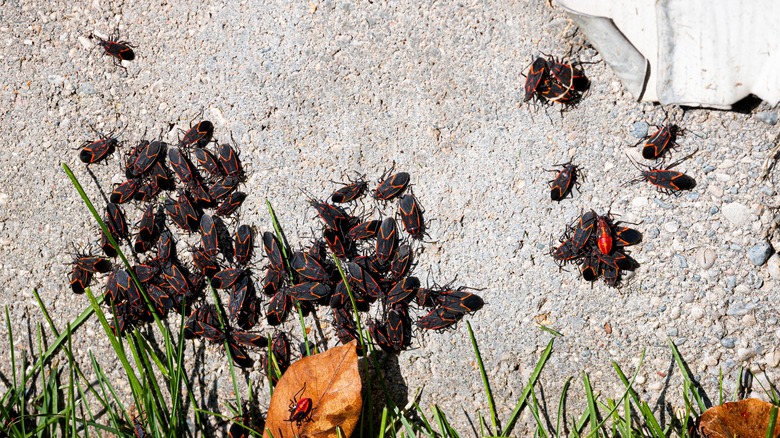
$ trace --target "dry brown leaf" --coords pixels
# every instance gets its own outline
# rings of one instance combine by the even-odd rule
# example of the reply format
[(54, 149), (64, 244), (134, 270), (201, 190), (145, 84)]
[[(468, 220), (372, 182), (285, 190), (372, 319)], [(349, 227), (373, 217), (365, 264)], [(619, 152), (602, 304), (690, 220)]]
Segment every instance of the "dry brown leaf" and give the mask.
[[(701, 415), (698, 431), (702, 438), (765, 438), (772, 404), (761, 400), (752, 398), (735, 402), (731, 402), (710, 408)], [(780, 437), (780, 421), (776, 421), (773, 437), (776, 438)]]
[[(362, 385), (358, 368), (358, 359), (356, 351), (356, 340), (347, 345), (333, 348), (325, 352), (301, 359), (291, 365), (280, 379), (274, 390), (267, 415), (265, 437), (270, 437), (269, 430), (274, 438), (291, 437), (337, 437), (337, 427), (342, 429), (341, 436), (350, 437), (359, 419), (362, 406)], [(298, 395), (298, 400), (309, 397), (312, 401), (311, 420), (298, 423), (290, 420), (290, 405), (296, 395), (305, 386), (305, 390)]]

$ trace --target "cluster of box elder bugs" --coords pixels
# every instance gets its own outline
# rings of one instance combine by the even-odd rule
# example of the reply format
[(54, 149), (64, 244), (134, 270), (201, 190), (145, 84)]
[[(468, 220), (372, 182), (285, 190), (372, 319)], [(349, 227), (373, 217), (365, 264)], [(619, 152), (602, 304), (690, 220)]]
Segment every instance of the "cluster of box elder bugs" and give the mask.
[(537, 57), (531, 65), (524, 86), (524, 102), (532, 101), (552, 104), (556, 102), (565, 106), (575, 105), (581, 99), (582, 95), (589, 87), (589, 81), (582, 70), (575, 67), (573, 62), (566, 64), (550, 55), (546, 58)]
[[(255, 364), (245, 349), (268, 347), (266, 335), (250, 332), (262, 318), (271, 328), (283, 324), (293, 309), (299, 306), (304, 316), (322, 306), (331, 310), (336, 335), (344, 344), (358, 337), (348, 287), (357, 311), (368, 312), (374, 302), (381, 306), (366, 322), (373, 341), (384, 350), (398, 351), (410, 346), (413, 326), (409, 306), (413, 303), (427, 311), (415, 323), (419, 329), (444, 330), (483, 305), (482, 299), (465, 288), (445, 286), (421, 287), (419, 279), (410, 275), (414, 265), (414, 247), (421, 244), (427, 230), (422, 207), (409, 188), (410, 174), (403, 172), (383, 176), (371, 193), (379, 212), (393, 202), (397, 207), (390, 216), (373, 218), (353, 212), (367, 210), (363, 198), (370, 189), (363, 178), (342, 186), (326, 201), (309, 199), (321, 222), (321, 232), (306, 249), (294, 250), (272, 231), (257, 235), (253, 227), (241, 223), (231, 234), (225, 222), (236, 223), (235, 214), (247, 195), (237, 190), (246, 178), (235, 146), (212, 141), (214, 126), (203, 120), (186, 131), (176, 146), (157, 140), (140, 142), (123, 154), (126, 181), (113, 187), (106, 207), (105, 224), (116, 242), (127, 244), (136, 262), (130, 271), (109, 262), (119, 252), (102, 231), (99, 243), (105, 255), (76, 254), (69, 280), (74, 293), (82, 293), (96, 273), (108, 273), (105, 297), (113, 315), (112, 327), (118, 334), (153, 318), (143, 294), (160, 317), (171, 311), (188, 314), (184, 332), (186, 338), (201, 338), (226, 345), (236, 365), (247, 368)], [(121, 146), (111, 133), (81, 146), (79, 159), (88, 165), (102, 162)], [(278, 330), (271, 343), (276, 361), (261, 358), (267, 372), (274, 362), (278, 367), (268, 375), (275, 379), (290, 363), (289, 341), (286, 334)], [(207, 285), (228, 292), (225, 308), (218, 303), (206, 304), (204, 290)], [(255, 244), (262, 247), (268, 262), (264, 272), (256, 275)], [(129, 227), (123, 208), (134, 203), (141, 216), (135, 227)], [(346, 285), (329, 253), (341, 260), (347, 279)], [(197, 242), (183, 251), (177, 248), (186, 240)], [(182, 234), (198, 237), (182, 239)]]
[(579, 265), (583, 278), (588, 281), (594, 281), (603, 274), (605, 283), (616, 288), (620, 282), (622, 271), (634, 271), (639, 265), (635, 260), (625, 253), (625, 247), (640, 243), (642, 239), (641, 233), (634, 229), (623, 226), (619, 222), (613, 223), (610, 215), (600, 216), (591, 210), (581, 215), (573, 225), (567, 227), (563, 235), (559, 240), (560, 245), (551, 249), (551, 255), (561, 267), (567, 263), (574, 263)]

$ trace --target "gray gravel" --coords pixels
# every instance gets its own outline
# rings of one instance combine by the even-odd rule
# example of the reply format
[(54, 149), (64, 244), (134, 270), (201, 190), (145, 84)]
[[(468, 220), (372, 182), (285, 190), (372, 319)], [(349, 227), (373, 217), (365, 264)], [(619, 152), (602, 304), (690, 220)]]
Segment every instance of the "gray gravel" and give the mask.
[[(418, 258), (417, 276), (484, 289), (485, 308), (469, 318), (479, 341), (501, 417), (506, 420), (550, 335), (536, 327), (540, 319), (562, 334), (541, 379), (553, 410), (566, 377), (588, 372), (601, 397), (617, 398), (623, 393), (609, 363), (614, 360), (631, 373), (645, 350), (646, 358), (638, 379), (644, 400), (654, 407), (661, 396), (674, 408), (682, 406), (679, 372), (667, 377), (672, 360), (667, 340), (675, 341), (704, 388), (713, 396), (722, 371), (727, 395), (733, 393), (740, 365), (753, 369), (761, 378), (777, 382), (780, 346), (780, 262), (776, 253), (765, 263), (749, 254), (757, 244), (778, 248), (776, 170), (766, 182), (757, 179), (776, 133), (776, 111), (760, 106), (754, 115), (701, 109), (669, 114), (689, 133), (679, 138), (673, 160), (698, 152), (675, 168), (697, 179), (694, 191), (680, 196), (662, 194), (646, 183), (623, 186), (639, 175), (626, 155), (644, 163), (635, 144), (646, 124), (662, 124), (665, 113), (657, 106), (635, 103), (594, 50), (580, 45), (581, 38), (560, 10), (545, 3), (403, 2), (157, 2), (114, 6), (21, 0), (0, 9), (2, 138), (4, 163), (0, 175), (0, 305), (8, 307), (19, 351), (31, 351), (29, 331), (43, 320), (31, 292), (36, 287), (60, 329), (87, 307), (87, 299), (71, 294), (66, 279), (71, 246), (95, 243), (95, 225), (59, 165), (69, 163), (94, 201), (100, 196), (73, 149), (92, 136), (89, 125), (105, 131), (127, 125), (121, 140), (130, 145), (146, 134), (172, 141), (200, 115), (214, 122), (217, 139), (236, 138), (250, 176), (246, 188), (251, 197), (242, 210), (242, 222), (271, 229), (263, 200), (271, 200), (290, 240), (302, 246), (316, 221), (300, 188), (323, 196), (354, 170), (375, 179), (392, 164), (412, 174), (414, 189), (430, 220), (431, 242)], [(399, 383), (411, 394), (424, 385), (421, 407), (438, 404), (465, 435), (471, 430), (465, 413), (489, 413), (464, 323), (452, 331), (417, 335), (413, 349), (398, 356)], [(572, 265), (561, 272), (548, 254), (549, 246), (582, 211), (591, 208), (602, 214), (608, 211), (644, 232), (644, 242), (630, 250), (641, 266), (619, 290), (583, 281)], [(558, 108), (534, 109), (521, 103), (522, 72), (538, 52), (563, 55), (570, 41), (593, 84), (579, 106), (559, 115)], [(121, 374), (98, 322), (92, 318), (74, 335), (74, 351), (86, 360), (90, 351), (117, 377)], [(587, 174), (574, 198), (558, 203), (549, 202), (548, 168), (571, 159)], [(137, 44), (137, 60), (127, 63), (126, 75), (85, 38), (92, 30), (107, 36), (117, 25), (122, 38)], [(228, 372), (220, 349), (196, 343), (206, 382), (217, 381), (216, 410), (231, 400)], [(106, 164), (91, 167), (102, 184), (121, 181), (119, 153)], [(580, 385), (570, 391), (571, 412), (585, 405)], [(258, 369), (248, 375), (260, 395), (268, 394)], [(10, 375), (10, 362), (0, 359), (0, 393)], [(526, 411), (515, 435), (523, 436), (534, 421)], [(0, 339), (7, 339), (5, 324), (0, 324)]]

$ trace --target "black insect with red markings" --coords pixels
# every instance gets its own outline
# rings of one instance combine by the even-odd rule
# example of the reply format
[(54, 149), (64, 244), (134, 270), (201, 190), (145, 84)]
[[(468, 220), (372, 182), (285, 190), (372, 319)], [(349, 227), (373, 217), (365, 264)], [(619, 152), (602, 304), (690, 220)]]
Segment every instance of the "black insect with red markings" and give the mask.
[(399, 197), (398, 207), (404, 229), (413, 239), (421, 239), (425, 233), (425, 224), (423, 216), (423, 210), (416, 198), (413, 194), (407, 194)]
[(243, 224), (238, 227), (236, 231), (235, 238), (234, 257), (236, 262), (240, 265), (246, 265), (251, 260), (254, 248), (254, 230), (248, 225)]
[(531, 100), (536, 94), (539, 86), (548, 75), (548, 65), (545, 59), (541, 57), (537, 57), (531, 65), (524, 85), (524, 102)]
[(550, 182), (551, 186), (551, 200), (556, 201), (560, 201), (565, 198), (578, 183), (578, 167), (570, 162), (560, 165), (561, 169), (557, 172), (556, 177)]
[(357, 181), (346, 184), (338, 190), (334, 191), (331, 197), (331, 201), (335, 203), (347, 203), (358, 199), (363, 196), (369, 184), (361, 178)]
[(204, 120), (193, 126), (187, 131), (179, 142), (179, 147), (189, 147), (194, 146), (200, 148), (202, 148), (210, 142), (213, 135), (214, 127), (210, 121)]
[(118, 145), (118, 140), (113, 137), (113, 132), (105, 135), (101, 134), (99, 139), (91, 142), (86, 142), (80, 146), (81, 150), (79, 154), (79, 159), (86, 164), (93, 164), (101, 161), (113, 153)]
[(399, 241), (396, 222), (394, 218), (388, 217), (382, 221), (379, 232), (377, 236), (376, 243), (375, 252), (377, 259), (380, 264), (385, 264), (391, 261), (398, 246)]
[(675, 124), (667, 123), (666, 125), (660, 126), (656, 132), (651, 135), (642, 148), (642, 156), (646, 159), (657, 159), (664, 155), (666, 151), (672, 148), (676, 143), (677, 136), (683, 136), (685, 131)]
[(108, 39), (104, 39), (92, 34), (89, 36), (98, 40), (97, 44), (103, 48), (104, 54), (110, 56), (118, 66), (126, 70), (126, 69), (121, 63), (121, 61), (131, 61), (135, 59), (135, 52), (133, 51), (134, 45), (126, 41), (117, 40), (117, 36), (112, 36)]
[(684, 158), (663, 168), (657, 167), (646, 166), (633, 162), (634, 166), (640, 170), (641, 176), (630, 181), (624, 185), (630, 185), (642, 181), (646, 181), (656, 186), (661, 193), (672, 194), (682, 191), (691, 190), (696, 186), (696, 181), (691, 177), (683, 173), (670, 169), (690, 157), (692, 154)]
[(405, 190), (409, 184), (410, 180), (410, 174), (406, 172), (399, 172), (382, 179), (374, 191), (372, 195), (375, 199), (383, 201), (389, 201), (401, 195)]

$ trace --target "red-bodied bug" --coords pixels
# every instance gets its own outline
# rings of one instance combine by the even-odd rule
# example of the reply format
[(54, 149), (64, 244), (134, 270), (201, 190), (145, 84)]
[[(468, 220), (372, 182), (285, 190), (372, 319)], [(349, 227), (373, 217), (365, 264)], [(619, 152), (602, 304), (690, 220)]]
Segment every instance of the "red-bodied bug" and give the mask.
[(192, 250), (192, 257), (194, 266), (198, 269), (203, 276), (211, 278), (218, 272), (220, 271), (219, 265), (210, 257), (209, 257), (201, 246)]
[(642, 240), (642, 235), (639, 231), (626, 227), (617, 227), (614, 229), (615, 237), (615, 245), (619, 247), (631, 246), (640, 243)]
[(398, 237), (395, 218), (389, 217), (382, 221), (376, 242), (376, 257), (380, 264), (385, 264), (392, 260), (398, 245)]
[(227, 144), (223, 144), (219, 146), (218, 155), (219, 161), (223, 168), (227, 176), (234, 177), (240, 181), (244, 179), (244, 174), (241, 162), (237, 153), (234, 148)]
[(79, 159), (86, 164), (91, 164), (99, 162), (114, 152), (118, 144), (118, 140), (112, 137), (112, 132), (107, 135), (103, 135), (97, 140), (85, 143), (80, 146), (82, 150), (79, 154)]
[(168, 160), (172, 167), (174, 172), (185, 185), (196, 178), (193, 169), (188, 160), (179, 148), (170, 148), (168, 152)]
[(380, 228), (382, 220), (371, 220), (369, 221), (363, 222), (349, 229), (347, 233), (347, 237), (353, 240), (364, 240), (372, 238), (376, 236)]
[(214, 258), (219, 252), (219, 235), (212, 216), (204, 213), (200, 220), (199, 229), (204, 252), (211, 258)]
[(251, 259), (254, 247), (254, 233), (252, 229), (249, 225), (240, 225), (236, 231), (235, 238), (234, 257), (236, 262), (241, 265), (246, 265)]
[(88, 287), (92, 277), (92, 273), (79, 267), (78, 265), (74, 265), (71, 272), (69, 277), (69, 281), (71, 288), (74, 293), (80, 294), (84, 293), (85, 289)]
[(642, 152), (642, 156), (646, 159), (656, 159), (661, 157), (665, 152), (676, 144), (676, 139), (678, 135), (684, 135), (684, 131), (675, 124), (666, 124), (658, 129), (656, 132), (652, 134), (643, 147)]
[(587, 212), (580, 217), (574, 229), (574, 232), (571, 239), (572, 245), (575, 250), (579, 250), (587, 244), (593, 231), (595, 222), (597, 218), (597, 214), (593, 210)]
[(131, 179), (135, 176), (133, 172), (133, 164), (140, 155), (142, 150), (148, 146), (150, 142), (146, 140), (141, 140), (139, 144), (130, 149), (125, 158), (125, 162), (124, 166), (125, 170), (125, 175), (127, 179)]
[(108, 238), (101, 228), (100, 232), (101, 236), (100, 244), (101, 248), (106, 256), (114, 258), (118, 255), (118, 251), (108, 239)]
[(345, 203), (353, 201), (361, 197), (365, 192), (368, 186), (367, 182), (366, 182), (361, 179), (350, 184), (346, 184), (331, 195), (331, 201), (335, 203)]
[(264, 294), (268, 296), (274, 296), (278, 291), (284, 279), (284, 274), (281, 272), (269, 267), (266, 272), (265, 276), (262, 283), (262, 289)]
[(539, 95), (549, 102), (557, 102), (566, 106), (572, 106), (579, 102), (581, 98), (581, 94), (572, 88), (570, 87), (566, 87), (553, 80), (547, 80), (536, 89)]
[(127, 238), (128, 234), (128, 229), (124, 214), (119, 206), (116, 204), (108, 202), (106, 210), (107, 214), (105, 223), (112, 235), (118, 238)]
[(135, 59), (135, 54), (133, 50), (134, 46), (126, 41), (116, 40), (116, 36), (112, 36), (107, 40), (99, 37), (91, 33), (90, 37), (98, 40), (97, 44), (103, 48), (104, 54), (112, 57), (116, 65), (122, 68), (126, 71), (126, 68), (121, 63), (121, 61), (131, 61)]
[(280, 290), (269, 300), (266, 312), (266, 318), (269, 325), (274, 326), (279, 325), (285, 321), (291, 305), (291, 299), (284, 290)]
[(137, 235), (133, 247), (136, 253), (145, 253), (150, 250), (154, 247), (154, 240), (146, 240), (142, 239), (140, 235)]
[(213, 177), (222, 177), (225, 173), (216, 157), (208, 150), (200, 147), (195, 147), (195, 154), (197, 163)]
[(330, 278), (327, 273), (320, 263), (314, 258), (303, 252), (298, 251), (293, 254), (292, 258), (290, 261), (292, 269), (302, 278), (316, 282), (322, 282), (326, 281)]
[(326, 283), (312, 282), (305, 282), (293, 286), (288, 290), (288, 294), (295, 299), (303, 301), (318, 301), (327, 298), (331, 293), (331, 289)]
[(242, 204), (247, 197), (246, 193), (240, 192), (233, 192), (219, 205), (215, 211), (215, 214), (221, 216), (228, 216), (234, 213)]
[(460, 320), (464, 314), (460, 313), (453, 313), (443, 308), (439, 307), (434, 309), (424, 316), (419, 319), (415, 324), (420, 328), (428, 330), (443, 330), (449, 328)]
[(590, 253), (584, 257), (582, 265), (581, 270), (582, 275), (585, 280), (590, 282), (594, 281), (601, 275), (602, 269), (602, 265), (599, 260), (596, 254)]
[(412, 265), (412, 253), (411, 248), (407, 243), (399, 247), (391, 263), (388, 278), (391, 281), (398, 281), (408, 273)]
[(399, 211), (405, 231), (414, 239), (422, 239), (425, 229), (425, 223), (423, 217), (423, 210), (416, 198), (413, 194), (408, 194), (400, 197), (398, 204)]
[(696, 185), (695, 180), (689, 176), (677, 171), (669, 169), (687, 158), (687, 157), (670, 165), (663, 169), (644, 166), (646, 170), (642, 170), (639, 164), (634, 162), (634, 166), (641, 170), (641, 176), (630, 181), (626, 185), (632, 184), (642, 181), (646, 181), (654, 185), (663, 193), (670, 194), (684, 190), (692, 190)]
[(175, 254), (176, 248), (172, 233), (168, 229), (161, 232), (158, 242), (158, 258), (162, 265), (166, 265), (170, 263), (175, 257), (176, 253)]
[(337, 230), (328, 228), (328, 229), (323, 230), (323, 237), (329, 248), (335, 256), (340, 257), (346, 257), (349, 252), (349, 243), (345, 241), (343, 236), (341, 232)]
[(435, 299), (440, 306), (451, 313), (468, 313), (475, 312), (482, 308), (484, 304), (483, 299), (477, 295), (472, 293), (463, 291), (462, 288), (457, 290), (443, 290), (435, 294)]
[(134, 433), (136, 438), (145, 438), (148, 436), (144, 428), (142, 423), (138, 417), (134, 417), (133, 419)]
[(132, 278), (126, 269), (119, 269), (116, 274), (116, 279), (117, 287), (119, 291), (118, 295), (126, 297), (128, 302), (133, 303), (141, 300), (141, 296), (136, 288)]
[(247, 272), (246, 270), (238, 268), (230, 268), (221, 271), (215, 274), (211, 280), (212, 286), (217, 289), (226, 289), (231, 287), (235, 285)]
[(570, 193), (572, 188), (577, 184), (577, 167), (570, 162), (562, 165), (561, 169), (556, 176), (551, 182), (551, 200), (556, 201), (560, 201), (566, 197)]
[(597, 232), (598, 236), (597, 241), (597, 246), (599, 250), (602, 254), (608, 254), (612, 251), (613, 245), (612, 228), (609, 221), (608, 217), (602, 216), (598, 216), (597, 221)]
[(303, 395), (305, 391), (306, 383), (294, 396), (290, 403), (289, 408), (290, 416), (287, 421), (291, 422), (295, 422), (298, 427), (305, 421), (311, 421), (311, 417), (313, 406), (312, 398), (301, 398), (299, 401), (298, 397)]
[(547, 69), (548, 65), (545, 59), (541, 57), (537, 57), (531, 65), (524, 85), (524, 103), (532, 99), (537, 91), (537, 88), (547, 74)]
[(279, 244), (275, 235), (271, 232), (263, 232), (263, 245), (270, 262), (271, 268), (284, 273), (286, 270)]
[(236, 189), (240, 181), (238, 177), (231, 176), (227, 176), (220, 179), (210, 186), (208, 190), (210, 197), (216, 200), (221, 199), (227, 196)]
[(404, 278), (396, 283), (387, 293), (387, 304), (390, 305), (398, 304), (403, 302), (407, 302), (415, 296), (420, 286), (419, 279), (412, 276)]
[(148, 171), (157, 160), (161, 153), (166, 148), (166, 143), (159, 141), (152, 141), (146, 145), (143, 149), (141, 149), (138, 155), (132, 163), (130, 170), (131, 175), (135, 177), (139, 176)]
[(109, 198), (111, 203), (120, 204), (125, 203), (134, 198), (134, 195), (141, 185), (141, 181), (137, 178), (133, 178), (118, 185), (114, 188)]
[(112, 268), (110, 261), (105, 258), (86, 255), (78, 255), (74, 261), (74, 265), (75, 265), (84, 270), (93, 273), (104, 273), (109, 272)]
[(179, 143), (179, 147), (187, 147), (194, 146), (201, 148), (208, 144), (211, 140), (213, 134), (214, 126), (210, 121), (204, 120), (189, 129), (184, 135)]
[(372, 196), (377, 200), (388, 201), (402, 194), (407, 187), (410, 181), (410, 175), (405, 172), (399, 172), (399, 173), (391, 175), (380, 182), (376, 189), (374, 191)]

